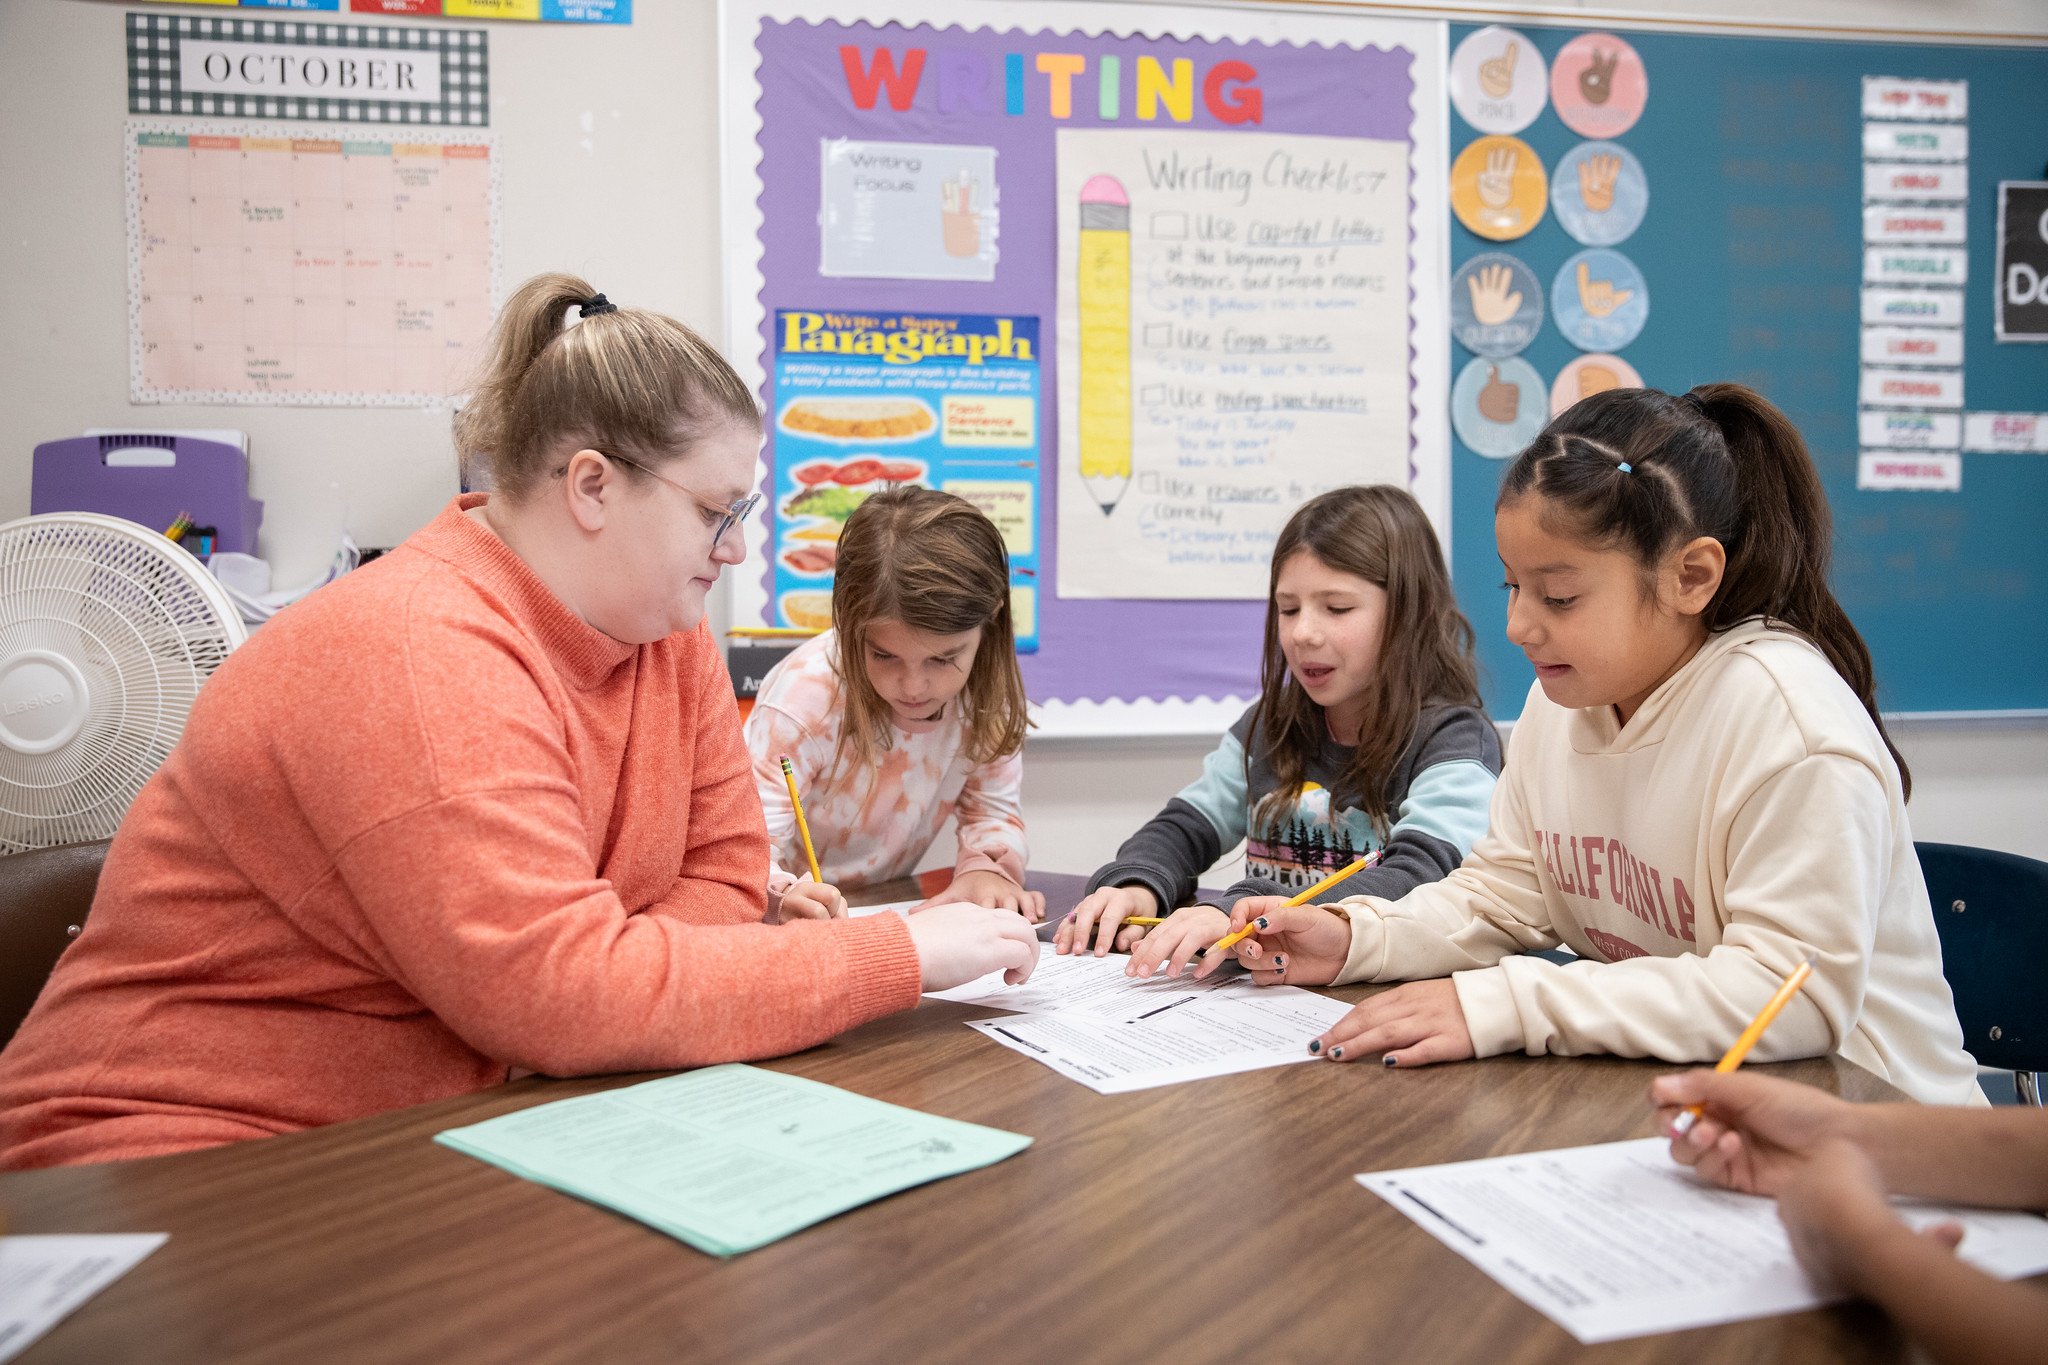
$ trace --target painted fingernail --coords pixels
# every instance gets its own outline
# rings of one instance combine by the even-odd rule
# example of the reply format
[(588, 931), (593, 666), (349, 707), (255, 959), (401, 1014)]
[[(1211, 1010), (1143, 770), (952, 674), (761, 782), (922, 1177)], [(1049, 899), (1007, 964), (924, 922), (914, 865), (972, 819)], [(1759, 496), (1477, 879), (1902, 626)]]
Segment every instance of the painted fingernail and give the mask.
[(1333, 1048), (1329, 1055), (1331, 1059), (1336, 1060), (1341, 1059), (1343, 1055), (1343, 1048), (1339, 1046)]
[(1321, 1052), (1322, 1045), (1319, 1039), (1308, 1042), (1307, 1049), (1311, 1054), (1317, 1054)]
[(1262, 930), (1270, 929), (1270, 925), (1267, 917), (1261, 916), (1254, 921), (1257, 927)]
[(1275, 970), (1284, 970), (1285, 960), (1283, 955), (1276, 955), (1273, 959), (1273, 966)]
[(1388, 1068), (1395, 1068), (1397, 1064), (1395, 1057), (1390, 1054), (1383, 1056), (1383, 1065)]

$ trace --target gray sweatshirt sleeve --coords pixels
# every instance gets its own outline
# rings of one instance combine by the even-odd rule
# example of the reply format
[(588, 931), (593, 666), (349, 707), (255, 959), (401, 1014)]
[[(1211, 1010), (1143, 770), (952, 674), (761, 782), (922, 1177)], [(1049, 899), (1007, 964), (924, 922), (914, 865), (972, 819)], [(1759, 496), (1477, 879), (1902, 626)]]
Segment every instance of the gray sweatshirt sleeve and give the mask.
[(1187, 787), (1119, 848), (1116, 859), (1096, 872), (1087, 883), (1089, 893), (1104, 887), (1142, 885), (1158, 899), (1161, 914), (1167, 914), (1194, 894), (1198, 879), (1224, 852), (1244, 838), (1247, 818), (1245, 761), (1242, 744), (1234, 733), (1227, 733), (1217, 748), (1205, 759), (1203, 776)]

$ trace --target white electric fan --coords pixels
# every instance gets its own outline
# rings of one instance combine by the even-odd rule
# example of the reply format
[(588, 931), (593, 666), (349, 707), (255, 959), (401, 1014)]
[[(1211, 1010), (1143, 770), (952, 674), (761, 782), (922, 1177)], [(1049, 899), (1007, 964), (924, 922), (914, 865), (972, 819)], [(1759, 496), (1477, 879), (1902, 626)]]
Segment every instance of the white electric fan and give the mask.
[(200, 561), (151, 527), (91, 512), (37, 515), (0, 525), (0, 854), (112, 836), (134, 798), (178, 740), (201, 685), (247, 636), (241, 618), (224, 589)]

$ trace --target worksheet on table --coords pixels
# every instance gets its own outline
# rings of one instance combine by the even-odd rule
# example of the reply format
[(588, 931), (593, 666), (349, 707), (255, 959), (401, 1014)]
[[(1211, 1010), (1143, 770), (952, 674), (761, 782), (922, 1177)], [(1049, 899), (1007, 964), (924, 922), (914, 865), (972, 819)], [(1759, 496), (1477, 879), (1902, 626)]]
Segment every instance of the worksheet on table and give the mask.
[(967, 1026), (1101, 1093), (1112, 1094), (1315, 1060), (1306, 1045), (1349, 1012), (1346, 1003), (1294, 987), (1246, 987), (1242, 992), (1230, 986), (1208, 996), (1161, 997), (1153, 1008), (1135, 1017), (1077, 1011), (1018, 1015), (1006, 1019), (973, 1021)]
[(1259, 990), (1242, 971), (1230, 963), (1205, 980), (1194, 981), (1192, 966), (1176, 977), (1165, 976), (1163, 969), (1148, 980), (1126, 976), (1129, 955), (1113, 954), (1098, 958), (1091, 954), (1061, 955), (1042, 949), (1030, 980), (1018, 985), (1005, 984), (1002, 972), (991, 973), (951, 990), (928, 993), (932, 998), (1029, 1014), (1073, 1013), (1126, 1021), (1139, 1019), (1183, 1003), (1222, 995), (1245, 994)]
[(21, 1235), (0, 1237), (0, 1362), (8, 1361), (166, 1242), (169, 1234), (54, 1235)]
[(904, 900), (864, 906), (849, 906), (847, 913), (849, 918), (869, 916), (886, 913), (894, 913), (905, 917), (914, 907), (924, 904), (924, 900)]
[[(1669, 1158), (1666, 1139), (1654, 1138), (1358, 1175), (1358, 1181), (1585, 1344), (1806, 1310), (1842, 1297), (1810, 1281), (1794, 1258), (1773, 1200), (1707, 1186)], [(2048, 1271), (2048, 1220), (2030, 1214), (1900, 1203), (1897, 1211), (1913, 1227), (1951, 1220), (1966, 1228), (1960, 1258), (2004, 1279)]]

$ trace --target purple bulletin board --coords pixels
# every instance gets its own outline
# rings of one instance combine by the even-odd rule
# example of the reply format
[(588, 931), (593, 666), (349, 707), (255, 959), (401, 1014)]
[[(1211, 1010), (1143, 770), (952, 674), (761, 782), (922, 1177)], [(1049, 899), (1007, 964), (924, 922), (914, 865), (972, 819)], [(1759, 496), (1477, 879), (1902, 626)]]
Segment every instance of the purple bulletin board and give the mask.
[[(726, 163), (729, 353), (770, 404), (771, 323), (778, 309), (838, 310), (871, 315), (943, 313), (1038, 317), (1045, 357), (1056, 356), (1055, 132), (1060, 128), (1113, 126), (1096, 78), (1106, 56), (1118, 59), (1124, 82), (1116, 113), (1127, 126), (1137, 114), (1131, 86), (1140, 58), (1191, 61), (1198, 92), (1215, 66), (1233, 61), (1234, 83), (1209, 82), (1184, 127), (1367, 137), (1409, 143), (1412, 170), (1440, 157), (1435, 24), (1284, 15), (1303, 41), (1213, 37), (1218, 32), (1273, 35), (1282, 17), (1116, 5), (900, 3), (864, 15), (859, 6), (777, 6), (770, 0), (726, 0)], [(1032, 702), (1052, 704), (1248, 698), (1256, 694), (1264, 602), (1061, 599), (1056, 581), (1058, 368), (1048, 359), (1041, 365), (1041, 456), (1048, 471), (1037, 519), (1039, 562), (1048, 578), (1038, 596), (1039, 651), (1020, 660)], [(862, 278), (821, 273), (821, 142), (840, 140), (993, 146), (996, 150), (998, 259), (991, 280)], [(1411, 352), (1420, 357), (1443, 349), (1419, 322), (1432, 290), (1412, 286), (1440, 269), (1436, 203), (1411, 176)], [(735, 624), (770, 624), (768, 522), (762, 517), (749, 526), (751, 559), (735, 578)], [(1415, 368), (1410, 454), (1420, 476), (1441, 457), (1430, 420), (1444, 405), (1421, 389), (1442, 379)], [(1087, 74), (1073, 80), (1066, 119), (1056, 119), (1040, 53), (1079, 54)], [(1257, 122), (1245, 118), (1243, 90), (1257, 90)], [(764, 461), (776, 459), (772, 421)], [(1416, 488), (1434, 514), (1426, 478)], [(1082, 15), (1096, 32), (1075, 31)]]

